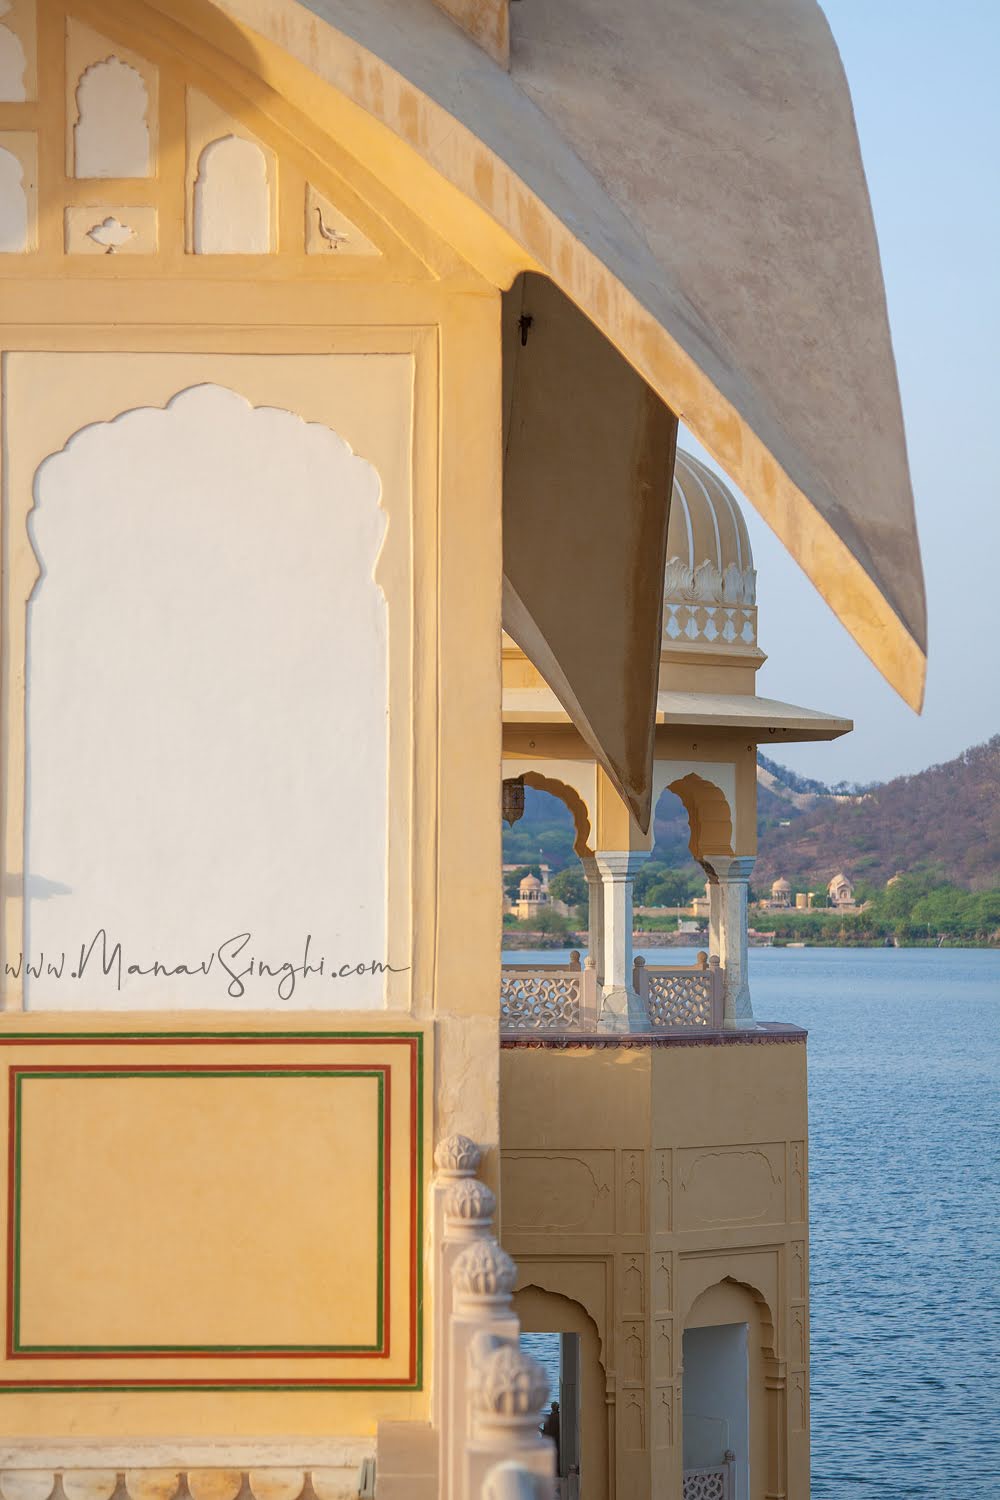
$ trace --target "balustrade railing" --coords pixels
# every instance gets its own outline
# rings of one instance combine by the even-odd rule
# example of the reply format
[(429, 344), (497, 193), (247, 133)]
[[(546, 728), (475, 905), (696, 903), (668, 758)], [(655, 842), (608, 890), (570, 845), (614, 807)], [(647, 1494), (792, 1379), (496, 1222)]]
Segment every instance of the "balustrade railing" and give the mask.
[(573, 951), (568, 965), (506, 965), (502, 968), (500, 1023), (501, 1031), (574, 1031), (591, 1029), (597, 1024), (600, 1008), (595, 960), (589, 958), (581, 967), (579, 951)]
[[(503, 965), (501, 981), (500, 1029), (504, 1032), (585, 1032), (596, 1028), (600, 1017), (601, 1003), (595, 961), (589, 957), (582, 965), (579, 951), (573, 950), (568, 964)], [(724, 974), (718, 957), (700, 953), (695, 965), (648, 965), (641, 956), (634, 959), (633, 988), (643, 1003), (650, 1030), (675, 1029), (722, 1030), (724, 1010)]]
[(723, 999), (724, 977), (718, 957), (700, 953), (695, 966), (648, 966), (642, 957), (634, 958), (633, 989), (645, 1003), (649, 1023), (652, 1029), (668, 1028), (722, 1030), (724, 1003)]
[(466, 1136), (453, 1135), (440, 1142), (435, 1153), (436, 1173), (432, 1190), (432, 1214), (437, 1245), (435, 1301), (435, 1377), (432, 1402), (433, 1425), (437, 1435), (439, 1500), (554, 1500), (555, 1445), (539, 1431), (550, 1389), (544, 1366), (519, 1347), (519, 1322), (511, 1304), (518, 1269), (496, 1240), (494, 1228), (495, 1195), (478, 1177), (481, 1149)]
[(721, 1465), (684, 1471), (682, 1495), (684, 1500), (735, 1500), (735, 1459), (728, 1453), (726, 1459)]

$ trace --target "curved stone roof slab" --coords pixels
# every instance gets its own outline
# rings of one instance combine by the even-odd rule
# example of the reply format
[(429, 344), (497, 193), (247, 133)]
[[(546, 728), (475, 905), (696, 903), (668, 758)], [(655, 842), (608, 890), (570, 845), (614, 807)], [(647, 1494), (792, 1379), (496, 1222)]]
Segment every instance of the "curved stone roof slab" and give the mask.
[(218, 9), (282, 46), (388, 128), (509, 236), (525, 257), (511, 268), (545, 271), (584, 310), (687, 425), (760, 511), (880, 670), (915, 708), (922, 702), (926, 644), (925, 602), (900, 406), (875, 234), (846, 80), (829, 28), (815, 0), (525, 0), (512, 6), (509, 73), (429, 0), (215, 0)]

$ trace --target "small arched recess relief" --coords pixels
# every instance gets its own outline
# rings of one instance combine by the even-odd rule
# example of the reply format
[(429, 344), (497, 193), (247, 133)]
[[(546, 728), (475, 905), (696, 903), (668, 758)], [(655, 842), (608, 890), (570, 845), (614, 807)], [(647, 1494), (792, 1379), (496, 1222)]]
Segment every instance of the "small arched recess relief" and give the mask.
[(29, 204), (25, 185), (23, 165), (16, 155), (5, 147), (0, 147), (0, 253), (22, 253), (30, 249), (29, 216)]
[(193, 220), (193, 245), (196, 254), (267, 254), (271, 251), (270, 200), (267, 156), (256, 143), (233, 134), (210, 142), (201, 152), (194, 189)]
[(146, 178), (151, 172), (150, 134), (148, 120), (149, 101), (146, 83), (137, 69), (114, 55), (90, 65), (81, 76), (76, 92), (77, 119), (74, 129), (74, 175), (78, 178)]
[(0, 102), (24, 102), (29, 98), (26, 84), (27, 60), (24, 46), (20, 38), (10, 26), (4, 23), (4, 18), (10, 16), (12, 9), (12, 0), (0, 0)]
[[(312, 934), (311, 961), (370, 962), (386, 958), (387, 602), (373, 574), (386, 528), (378, 473), (331, 429), (208, 383), (181, 391), (165, 408), (142, 408), (83, 430), (38, 469), (29, 531), (42, 571), (27, 611), (25, 890), (65, 889), (58, 899), (25, 899), (25, 952), (74, 950), (103, 928), (139, 964), (204, 964), (229, 939), (248, 938), (229, 950), (229, 968), (244, 972), (249, 960), (302, 964), (305, 935)], [(248, 974), (241, 994), (218, 958), (208, 969), (167, 981), (146, 975), (105, 977), (97, 960), (75, 984), (27, 979), (28, 1008), (277, 1007), (276, 980)], [(294, 990), (296, 1007), (377, 1006), (385, 994), (380, 971), (334, 982), (315, 978)]]

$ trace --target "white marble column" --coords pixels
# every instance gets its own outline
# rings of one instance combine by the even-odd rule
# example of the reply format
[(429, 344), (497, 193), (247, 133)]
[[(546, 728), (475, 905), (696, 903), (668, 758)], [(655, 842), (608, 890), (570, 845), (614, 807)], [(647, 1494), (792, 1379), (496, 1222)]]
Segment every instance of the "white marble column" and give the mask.
[(595, 856), (580, 856), (588, 890), (588, 956), (595, 960), (598, 985), (603, 985), (604, 979), (604, 894), (601, 874)]
[(719, 956), (724, 972), (724, 1026), (728, 1029), (754, 1025), (754, 1019), (748, 980), (748, 886), (755, 860), (746, 856), (709, 855), (702, 861), (712, 877), (713, 908), (717, 903)]
[(633, 883), (635, 872), (649, 855), (648, 851), (617, 851), (599, 850), (595, 856), (603, 887), (603, 987), (602, 1024), (614, 1029), (631, 1030), (647, 1029), (647, 1017), (632, 987), (633, 953), (632, 935), (634, 918)]
[(706, 874), (709, 878), (706, 884), (706, 892), (709, 903), (709, 956), (719, 957), (721, 963), (721, 931), (723, 902), (721, 886), (711, 870), (705, 865)]

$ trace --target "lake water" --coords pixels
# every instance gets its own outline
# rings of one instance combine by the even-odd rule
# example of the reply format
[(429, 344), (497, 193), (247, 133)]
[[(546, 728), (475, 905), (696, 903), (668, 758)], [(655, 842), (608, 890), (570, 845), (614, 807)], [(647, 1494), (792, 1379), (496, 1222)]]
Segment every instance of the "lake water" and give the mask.
[[(1000, 1172), (1000, 953), (968, 950), (753, 950), (750, 983), (758, 1018), (796, 1022), (809, 1029), (809, 1056), (813, 1500), (997, 1500), (1000, 1495), (1000, 1269), (998, 1265)], [(688, 950), (643, 950), (648, 962), (691, 962)]]

